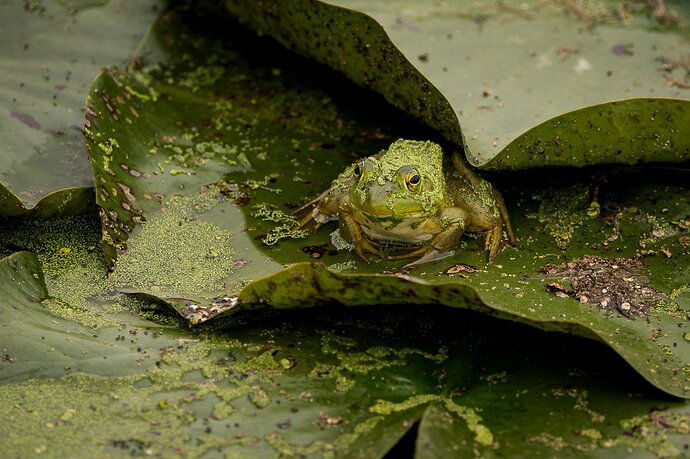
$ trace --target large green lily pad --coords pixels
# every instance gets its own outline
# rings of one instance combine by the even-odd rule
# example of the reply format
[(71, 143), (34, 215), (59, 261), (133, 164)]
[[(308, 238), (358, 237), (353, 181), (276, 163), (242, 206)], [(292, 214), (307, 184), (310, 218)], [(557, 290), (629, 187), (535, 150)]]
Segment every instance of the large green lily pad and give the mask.
[[(84, 327), (83, 307), (109, 288), (97, 279), (106, 273), (101, 254), (92, 247), (98, 236), (96, 219), (81, 217), (51, 221), (24, 220), (22, 228), (2, 227), (1, 252), (13, 247), (31, 248), (35, 253), (20, 252), (0, 260), (0, 324), (13, 332), (0, 334), (1, 417), (14, 420), (0, 424), (5, 450), (9, 455), (63, 457), (86, 447), (95, 458), (121, 454), (201, 457), (244, 455), (267, 457), (282, 455), (381, 457), (403, 438), (398, 450), (416, 439), (418, 457), (533, 455), (567, 455), (584, 452), (595, 457), (623, 457), (631, 453), (669, 457), (681, 455), (688, 444), (688, 405), (654, 390), (601, 344), (579, 338), (567, 338), (465, 311), (447, 311), (424, 307), (405, 312), (398, 306), (350, 311), (334, 309), (319, 317), (307, 311), (271, 317), (241, 327), (235, 322), (194, 330), (181, 329), (146, 303), (115, 296), (110, 303), (127, 302), (128, 308), (93, 308), (93, 325)], [(60, 310), (50, 306), (61, 287), (75, 292)], [(75, 264), (83, 267), (80, 279), (72, 275)]]
[(47, 216), (58, 207), (63, 214), (84, 212), (92, 201), (88, 189), (92, 184), (92, 174), (85, 152), (82, 132), (84, 102), (90, 84), (104, 65), (126, 61), (132, 50), (164, 4), (161, 0), (149, 0), (137, 2), (92, 0), (80, 1), (31, 1), (3, 1), (0, 7), (0, 83), (0, 215), (22, 215), (30, 208), (40, 205), (33, 213)]
[(443, 2), (389, 1), (262, 1), (228, 0), (225, 5), (244, 22), (293, 49), (337, 69), (357, 83), (376, 90), (392, 103), (443, 133), (448, 140), (463, 146), (470, 162), (488, 169), (517, 169), (548, 166), (577, 166), (606, 163), (634, 163), (642, 161), (681, 161), (690, 159), (690, 84), (688, 69), (690, 11), (687, 2), (596, 0), (588, 1), (532, 0)]
[(571, 332), (604, 341), (651, 382), (671, 394), (689, 396), (688, 285), (690, 281), (687, 221), (690, 211), (684, 171), (673, 169), (643, 170), (599, 170), (593, 177), (553, 172), (548, 183), (527, 174), (495, 181), (506, 199), (521, 244), (506, 251), (489, 266), (481, 249), (468, 237), (453, 257), (402, 272), (402, 263), (361, 263), (351, 252), (331, 247), (329, 224), (314, 235), (291, 232), (290, 210), (321, 192), (336, 175), (358, 155), (372, 154), (398, 136), (430, 136), (373, 103), (370, 95), (348, 87), (345, 81), (219, 19), (220, 30), (215, 36), (209, 18), (181, 20), (177, 13), (163, 15), (139, 50), (149, 59), (143, 69), (107, 70), (97, 79), (89, 97), (87, 143), (97, 182), (97, 196), (104, 224), (104, 244), (109, 262), (116, 264), (110, 279), (119, 290), (164, 299), (192, 322), (202, 322), (213, 316), (261, 307), (291, 308), (337, 303), (352, 305), (441, 303), (453, 307), (468, 308), (546, 329)]

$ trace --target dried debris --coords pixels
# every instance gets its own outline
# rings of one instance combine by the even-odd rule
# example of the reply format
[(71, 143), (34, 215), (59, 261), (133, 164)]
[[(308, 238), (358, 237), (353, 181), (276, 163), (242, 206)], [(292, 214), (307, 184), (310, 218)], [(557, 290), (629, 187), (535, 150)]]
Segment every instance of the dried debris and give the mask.
[(184, 318), (188, 320), (193, 324), (197, 324), (202, 323), (212, 318), (221, 313), (234, 308), (238, 302), (238, 296), (232, 296), (230, 297), (223, 297), (214, 301), (207, 307), (196, 304), (188, 304), (181, 313)]
[(458, 263), (446, 269), (443, 274), (450, 276), (458, 274), (463, 275), (460, 273), (474, 273), (478, 271), (478, 269), (471, 265), (462, 263)]
[(637, 316), (646, 316), (653, 305), (662, 299), (662, 294), (650, 286), (650, 280), (639, 272), (645, 267), (640, 258), (606, 258), (590, 255), (586, 255), (581, 258), (559, 265), (547, 265), (540, 269), (545, 277), (556, 277), (568, 282), (569, 287), (557, 282), (551, 282), (547, 284), (546, 289), (560, 297), (572, 297), (584, 304), (598, 307), (610, 311), (616, 311), (630, 318)]

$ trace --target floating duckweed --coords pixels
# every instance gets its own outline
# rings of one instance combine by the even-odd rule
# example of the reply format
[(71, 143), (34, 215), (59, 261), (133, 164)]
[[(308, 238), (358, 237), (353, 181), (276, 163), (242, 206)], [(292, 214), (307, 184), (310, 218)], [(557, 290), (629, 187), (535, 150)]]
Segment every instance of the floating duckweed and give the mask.
[(345, 271), (353, 270), (357, 267), (357, 263), (353, 260), (349, 260), (344, 262), (336, 263), (329, 265), (328, 268), (331, 272), (335, 272), (337, 273)]
[(91, 328), (99, 328), (119, 325), (117, 321), (106, 317), (104, 313), (120, 312), (126, 308), (117, 304), (92, 306), (88, 300), (112, 290), (112, 285), (106, 277), (107, 268), (102, 257), (96, 251), (98, 240), (98, 221), (91, 216), (81, 216), (44, 220), (28, 220), (22, 223), (20, 227), (0, 228), (0, 244), (6, 244), (36, 253), (46, 273), (45, 282), (51, 296), (42, 302), (43, 306), (52, 313), (63, 318), (74, 321)]
[(667, 297), (663, 298), (656, 303), (655, 308), (656, 311), (662, 311), (674, 317), (686, 320), (690, 319), (690, 310), (686, 310), (681, 307), (679, 301), (680, 297), (690, 292), (690, 286), (684, 285), (673, 290)]
[(130, 238), (128, 251), (120, 256), (111, 280), (119, 285), (128, 285), (147, 292), (164, 290), (169, 297), (181, 292), (191, 295), (223, 288), (223, 279), (232, 273), (233, 255), (230, 232), (212, 224), (194, 217), (214, 206), (217, 202), (212, 191), (198, 195), (173, 197), (162, 210), (161, 214), (141, 224), (141, 233)]
[(392, 402), (384, 400), (377, 400), (375, 404), (370, 408), (370, 411), (377, 414), (386, 415), (408, 410), (419, 406), (428, 404), (432, 402), (442, 402), (447, 410), (456, 415), (465, 421), (469, 430), (475, 434), (475, 441), (481, 445), (488, 446), (494, 444), (494, 437), (490, 430), (482, 424), (482, 418), (478, 415), (474, 409), (456, 404), (452, 399), (434, 394), (420, 394), (411, 397), (401, 402)]
[(413, 396), (401, 402), (392, 402), (384, 400), (377, 400), (375, 404), (370, 409), (371, 412), (383, 415), (388, 415), (406, 410), (435, 401), (442, 400), (441, 396), (434, 394), (422, 394)]
[(587, 390), (581, 389), (572, 389), (556, 388), (551, 391), (556, 398), (567, 396), (572, 398), (575, 400), (574, 409), (588, 413), (590, 415), (593, 422), (602, 422), (605, 420), (605, 416), (595, 411), (589, 407)]
[(210, 87), (217, 83), (225, 74), (225, 67), (218, 65), (213, 65), (205, 66), (201, 65), (194, 68), (194, 69), (183, 73), (180, 77), (177, 82), (178, 85), (189, 89), (193, 92), (197, 92), (201, 89)]
[[(437, 355), (411, 348), (395, 349), (381, 346), (368, 348), (365, 352), (358, 352), (352, 349), (358, 345), (355, 340), (325, 332), (321, 339), (323, 353), (337, 356), (339, 363), (335, 365), (322, 363), (318, 364), (311, 370), (310, 377), (334, 378), (335, 382), (335, 391), (340, 392), (345, 392), (353, 388), (356, 383), (349, 375), (363, 374), (389, 367), (404, 365), (408, 362), (404, 358), (410, 355), (418, 355), (434, 362), (439, 363), (448, 358), (446, 349), (441, 349)], [(344, 351), (337, 348), (334, 344), (350, 349)]]
[(262, 203), (255, 206), (252, 215), (254, 217), (268, 222), (277, 223), (278, 225), (268, 231), (263, 239), (263, 243), (267, 245), (273, 245), (282, 239), (289, 238), (305, 238), (309, 236), (309, 232), (305, 230), (293, 230), (297, 224), (297, 220), (292, 216), (266, 203)]
[(271, 401), (271, 399), (268, 395), (264, 389), (257, 385), (251, 387), (251, 391), (249, 395), (250, 401), (258, 408), (262, 409), (269, 405)]
[[(267, 373), (259, 371), (242, 379), (229, 378), (228, 368), (239, 370), (240, 366), (249, 367), (251, 360), (235, 365), (210, 359), (208, 354), (216, 347), (208, 341), (202, 341), (194, 345), (178, 350), (164, 348), (159, 364), (148, 369), (147, 374), (124, 377), (103, 377), (84, 375), (72, 375), (56, 380), (29, 381), (16, 384), (0, 385), (0, 398), (5, 402), (0, 407), (0, 416), (14, 420), (12, 427), (3, 431), (3, 445), (19, 456), (32, 456), (38, 448), (51, 457), (65, 457), (85, 445), (90, 445), (90, 457), (111, 457), (116, 454), (112, 447), (146, 445), (146, 454), (168, 458), (186, 450), (185, 457), (202, 457), (211, 450), (234, 446), (254, 446), (261, 440), (252, 436), (239, 435), (228, 438), (201, 434), (192, 445), (192, 436), (185, 430), (196, 421), (195, 415), (185, 405), (213, 393), (222, 400), (213, 407), (212, 415), (216, 419), (225, 419), (235, 411), (230, 401), (247, 395), (257, 407), (266, 407), (271, 399), (259, 383), (270, 381)], [(196, 371), (202, 372), (206, 380), (194, 383), (185, 376)], [(235, 383), (235, 387), (219, 386), (224, 381)], [(143, 386), (138, 383), (147, 378), (152, 384)], [(261, 355), (252, 360), (256, 363), (265, 360)], [(25, 432), (36, 432), (29, 436)], [(227, 342), (234, 347), (234, 341)]]
[(584, 429), (579, 432), (579, 435), (585, 437), (590, 438), (594, 440), (597, 440), (602, 438), (602, 436), (601, 432), (596, 429), (592, 428), (588, 428), (590, 429)]
[(278, 362), (277, 362), (273, 356), (271, 351), (266, 351), (258, 356), (248, 360), (241, 364), (236, 365), (237, 368), (243, 370), (251, 372), (265, 372), (271, 370), (280, 370), (283, 366)]
[(132, 88), (132, 87), (128, 85), (124, 87), (126, 88), (125, 89), (128, 93), (137, 98), (143, 102), (147, 102), (151, 100), (151, 96), (142, 93)]
[(488, 447), (494, 443), (494, 436), (488, 428), (482, 424), (483, 420), (474, 409), (467, 407), (458, 405), (449, 398), (444, 398), (443, 401), (447, 410), (463, 419), (467, 424), (468, 429), (475, 434), (475, 441), (480, 444)]
[[(313, 455), (318, 452), (322, 452), (324, 458), (333, 458), (338, 452), (341, 456), (346, 453), (348, 448), (352, 446), (361, 436), (373, 430), (385, 417), (380, 416), (374, 416), (355, 425), (352, 432), (344, 433), (338, 436), (331, 442), (315, 441), (307, 445), (297, 445), (291, 444), (281, 433), (273, 433), (266, 436), (266, 442), (278, 452), (281, 456), (292, 457), (297, 456), (301, 457)], [(358, 451), (361, 455), (365, 456), (364, 451)]]
[(81, 375), (72, 375), (59, 380), (26, 381), (21, 384), (0, 385), (0, 397), (3, 401), (0, 407), (0, 415), (5, 419), (13, 419), (24, 427), (3, 430), (3, 447), (19, 457), (34, 456), (37, 449), (51, 457), (68, 457), (88, 445), (89, 457), (113, 457), (112, 445), (115, 440), (126, 439), (148, 445), (148, 449), (163, 455), (172, 455), (175, 446), (185, 443), (185, 438), (178, 434), (183, 421), (168, 410), (158, 409), (153, 389), (134, 389), (138, 377), (118, 378), (109, 378)]

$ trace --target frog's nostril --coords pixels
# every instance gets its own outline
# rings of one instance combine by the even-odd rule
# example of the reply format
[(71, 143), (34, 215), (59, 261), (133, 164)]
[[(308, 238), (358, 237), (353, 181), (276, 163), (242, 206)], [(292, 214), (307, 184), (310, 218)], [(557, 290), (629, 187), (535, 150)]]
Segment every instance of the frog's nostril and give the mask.
[(367, 199), (370, 205), (374, 205), (381, 204), (385, 202), (388, 196), (392, 189), (392, 183), (387, 183), (383, 185), (370, 186), (367, 190)]

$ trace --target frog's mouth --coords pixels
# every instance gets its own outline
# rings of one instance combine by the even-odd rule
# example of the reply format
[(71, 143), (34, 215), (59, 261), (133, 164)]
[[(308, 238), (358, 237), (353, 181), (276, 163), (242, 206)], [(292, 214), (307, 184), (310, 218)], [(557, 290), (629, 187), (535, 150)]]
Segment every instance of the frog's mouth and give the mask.
[(367, 212), (360, 211), (354, 218), (364, 227), (373, 229), (377, 228), (385, 232), (396, 233), (406, 233), (419, 227), (428, 217), (417, 212), (397, 213), (395, 214), (391, 213), (386, 215), (376, 214), (372, 214)]
[(386, 216), (376, 215), (370, 215), (361, 211), (356, 219), (360, 224), (364, 233), (366, 238), (373, 242), (377, 243), (384, 241), (402, 243), (406, 245), (416, 245), (431, 238), (431, 234), (424, 230), (424, 224), (428, 217), (417, 213), (399, 214)]
[(418, 211), (396, 212), (397, 213), (389, 212), (379, 212), (373, 213), (361, 210), (358, 211), (368, 220), (374, 223), (383, 223), (402, 222), (403, 220), (421, 218), (425, 216)]

